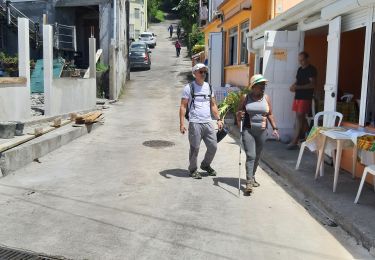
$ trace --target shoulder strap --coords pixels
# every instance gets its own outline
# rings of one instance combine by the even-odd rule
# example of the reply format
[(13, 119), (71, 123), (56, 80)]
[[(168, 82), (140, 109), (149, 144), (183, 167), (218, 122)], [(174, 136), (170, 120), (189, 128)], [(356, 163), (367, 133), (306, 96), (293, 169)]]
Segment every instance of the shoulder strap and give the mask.
[(191, 108), (191, 107), (194, 103), (195, 95), (194, 90), (195, 92), (194, 88), (195, 90), (194, 86), (194, 82), (190, 82), (190, 93), (191, 99), (189, 108)]

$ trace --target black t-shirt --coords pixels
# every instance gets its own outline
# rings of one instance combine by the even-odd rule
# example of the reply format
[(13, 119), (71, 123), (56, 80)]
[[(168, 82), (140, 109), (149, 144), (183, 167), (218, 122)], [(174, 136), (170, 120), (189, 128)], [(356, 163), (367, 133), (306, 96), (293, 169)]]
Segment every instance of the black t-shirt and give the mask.
[[(311, 78), (316, 78), (317, 74), (317, 71), (315, 67), (311, 65), (309, 65), (305, 68), (300, 67), (298, 70), (296, 78), (297, 79), (296, 84), (299, 85), (305, 85), (309, 83)], [(304, 100), (311, 100), (313, 97), (314, 89), (309, 89), (305, 90), (296, 90), (295, 95), (295, 99)]]

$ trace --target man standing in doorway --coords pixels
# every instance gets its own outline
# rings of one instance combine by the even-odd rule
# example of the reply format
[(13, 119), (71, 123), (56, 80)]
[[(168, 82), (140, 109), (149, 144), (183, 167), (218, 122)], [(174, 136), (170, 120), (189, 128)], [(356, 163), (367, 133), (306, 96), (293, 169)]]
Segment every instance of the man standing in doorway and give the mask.
[(200, 166), (202, 170), (207, 172), (209, 176), (216, 176), (216, 171), (210, 167), (217, 150), (217, 141), (216, 130), (212, 123), (212, 114), (217, 121), (219, 130), (223, 128), (223, 123), (220, 118), (218, 109), (212, 88), (208, 83), (204, 81), (207, 73), (208, 69), (204, 64), (198, 63), (191, 69), (195, 80), (189, 84), (186, 85), (183, 91), (179, 113), (180, 123), (180, 133), (185, 134), (187, 130), (185, 126), (185, 119), (186, 111), (188, 111), (189, 124), (188, 131), (188, 136), (190, 145), (189, 162), (189, 168), (190, 176), (195, 179), (201, 179), (202, 177), (198, 171), (197, 158), (202, 139), (207, 147), (207, 151), (203, 160)]
[(289, 149), (296, 149), (298, 148), (297, 144), (301, 136), (305, 137), (304, 136), (308, 129), (308, 124), (306, 119), (306, 115), (310, 113), (314, 90), (316, 83), (317, 72), (316, 68), (309, 63), (309, 56), (307, 52), (301, 52), (298, 57), (300, 65), (301, 65), (297, 72), (296, 83), (291, 86), (290, 89), (291, 92), (295, 92), (295, 98), (293, 104), (293, 110), (296, 114), (296, 118), (295, 129), (292, 141), (287, 147)]

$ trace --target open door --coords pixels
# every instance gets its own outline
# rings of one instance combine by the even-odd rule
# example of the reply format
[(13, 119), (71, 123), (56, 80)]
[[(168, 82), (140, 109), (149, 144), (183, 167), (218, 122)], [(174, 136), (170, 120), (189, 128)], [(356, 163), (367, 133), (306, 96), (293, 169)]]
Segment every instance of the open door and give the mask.
[(266, 31), (265, 36), (263, 64), (263, 74), (269, 81), (265, 91), (270, 97), (272, 101), (273, 110), (280, 133), (282, 137), (288, 136), (292, 136), (295, 119), (294, 113), (292, 111), (292, 105), (294, 97), (294, 93), (290, 92), (289, 88), (296, 80), (296, 75), (298, 67), (298, 56), (300, 49), (301, 32), (297, 31)]
[(325, 92), (324, 111), (336, 111), (336, 107), (338, 84), (339, 65), (340, 49), (341, 23), (341, 17), (339, 16), (329, 22), (329, 33), (327, 39), (328, 43), (327, 64), (326, 79), (326, 83), (324, 87)]
[(209, 82), (214, 88), (221, 87), (223, 83), (223, 61), (223, 53), (224, 47), (223, 42), (224, 44), (223, 37), (223, 32), (213, 32), (215, 33), (210, 33), (209, 42)]

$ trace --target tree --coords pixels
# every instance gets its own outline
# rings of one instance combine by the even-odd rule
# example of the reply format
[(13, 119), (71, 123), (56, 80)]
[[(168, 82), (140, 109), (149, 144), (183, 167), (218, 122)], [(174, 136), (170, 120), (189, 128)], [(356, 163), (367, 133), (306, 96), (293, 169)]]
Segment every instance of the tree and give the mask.
[[(199, 8), (199, 4), (197, 0), (179, 0), (177, 6), (172, 9), (178, 12), (181, 19), (181, 24), (184, 29), (186, 35), (185, 42), (187, 46), (190, 55), (193, 46), (197, 43), (202, 41), (202, 34), (199, 30), (197, 25), (198, 23)], [(204, 35), (203, 38), (204, 40)]]
[(148, 21), (151, 21), (151, 19), (156, 17), (158, 16), (158, 12), (160, 12), (159, 8), (162, 0), (148, 0), (147, 5)]

